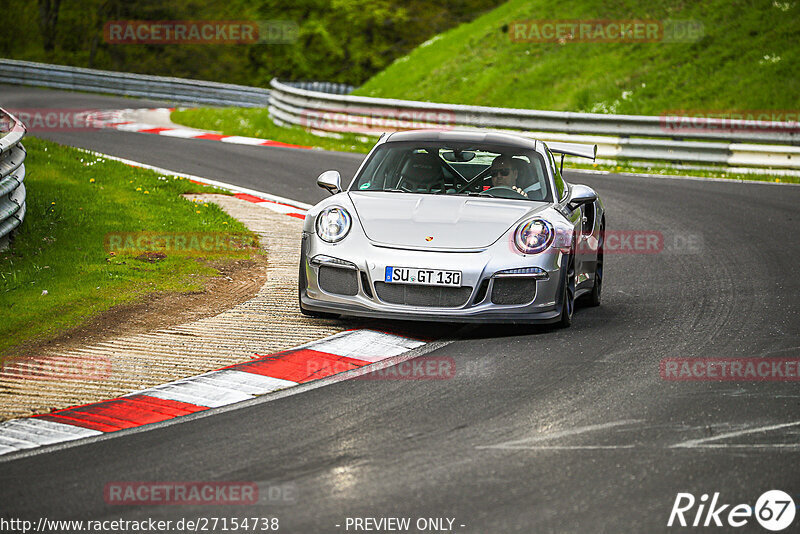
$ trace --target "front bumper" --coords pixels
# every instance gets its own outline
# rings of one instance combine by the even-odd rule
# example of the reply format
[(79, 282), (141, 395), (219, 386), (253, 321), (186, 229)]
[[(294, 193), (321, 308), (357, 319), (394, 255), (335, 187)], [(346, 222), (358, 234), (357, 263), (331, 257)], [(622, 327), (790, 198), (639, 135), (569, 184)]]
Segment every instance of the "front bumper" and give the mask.
[[(389, 319), (456, 322), (531, 323), (552, 323), (559, 319), (561, 312), (562, 265), (565, 255), (558, 249), (553, 249), (541, 254), (524, 256), (509, 248), (509, 243), (499, 242), (484, 250), (476, 251), (450, 252), (390, 248), (366, 242), (333, 245), (323, 242), (310, 233), (304, 233), (300, 271), (300, 301), (303, 308), (310, 311)], [(459, 290), (459, 303), (442, 306), (429, 302), (424, 305), (390, 302), (380, 296), (386, 294), (386, 288), (381, 286), (387, 266), (451, 270), (462, 271), (462, 286)], [(533, 267), (540, 269), (537, 275), (514, 275), (514, 279), (527, 279), (527, 287), (536, 286), (533, 294), (523, 294), (519, 300), (526, 301), (509, 304), (497, 304), (510, 298), (500, 299), (495, 291), (501, 287), (498, 272)], [(325, 275), (331, 280), (330, 273), (339, 274), (350, 282), (337, 285), (337, 291), (331, 291), (331, 284), (326, 280), (320, 283), (320, 268), (327, 269), (342, 269), (341, 273), (328, 270)], [(428, 290), (414, 285), (413, 292), (418, 295)]]

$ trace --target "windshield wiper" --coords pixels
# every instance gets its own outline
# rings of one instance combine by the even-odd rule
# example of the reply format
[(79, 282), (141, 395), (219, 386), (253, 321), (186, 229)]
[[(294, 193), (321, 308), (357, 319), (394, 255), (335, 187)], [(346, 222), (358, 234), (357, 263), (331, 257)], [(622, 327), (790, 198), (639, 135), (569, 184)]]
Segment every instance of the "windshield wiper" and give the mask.
[(459, 193), (455, 193), (455, 195), (481, 196), (483, 197), (496, 198), (492, 195), (488, 194), (484, 192), (464, 191)]

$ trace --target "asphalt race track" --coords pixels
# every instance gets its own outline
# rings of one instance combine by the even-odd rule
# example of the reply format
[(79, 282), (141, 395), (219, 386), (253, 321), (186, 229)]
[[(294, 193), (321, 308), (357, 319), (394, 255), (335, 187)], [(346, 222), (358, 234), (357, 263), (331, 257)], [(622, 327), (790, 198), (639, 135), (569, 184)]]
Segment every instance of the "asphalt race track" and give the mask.
[[(563, 330), (516, 326), (477, 326), (428, 356), (454, 357), (457, 371), (451, 380), (350, 380), (273, 400), (268, 395), (247, 407), (11, 461), (0, 461), (0, 517), (84, 519), (278, 516), (282, 533), (345, 532), (346, 517), (455, 517), (454, 532), (484, 533), (537, 532), (664, 532), (677, 492), (720, 494), (720, 503), (752, 505), (765, 490), (783, 489), (800, 505), (800, 390), (797, 382), (664, 381), (659, 372), (662, 358), (796, 357), (800, 348), (800, 278), (796, 275), (800, 250), (800, 187), (761, 184), (566, 173), (567, 180), (595, 187), (606, 203), (608, 230), (654, 231), (663, 234), (663, 249), (649, 254), (607, 253), (603, 306), (577, 309), (572, 329)], [(85, 131), (41, 133), (41, 137), (313, 203), (326, 194), (314, 185), (317, 173), (332, 167), (351, 177), (362, 156), (321, 151), (239, 146), (134, 133)], [(292, 486), (292, 497), (255, 506), (109, 506), (102, 497), (105, 484), (117, 481), (249, 481)], [(152, 107), (160, 103), (82, 94), (0, 86), (0, 107)], [(762, 531), (753, 519), (742, 531)]]

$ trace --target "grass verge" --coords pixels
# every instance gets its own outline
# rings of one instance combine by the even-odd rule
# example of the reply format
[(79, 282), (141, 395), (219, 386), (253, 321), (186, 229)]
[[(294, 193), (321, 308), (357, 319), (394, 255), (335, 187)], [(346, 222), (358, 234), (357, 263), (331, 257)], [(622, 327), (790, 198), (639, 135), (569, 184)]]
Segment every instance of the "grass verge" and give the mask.
[[(656, 115), (677, 110), (712, 111), (774, 110), (778, 116), (796, 112), (800, 106), (800, 86), (797, 74), (800, 64), (800, 24), (800, 2), (758, 2), (746, 3), (712, 0), (688, 2), (677, 0), (620, 0), (613, 2), (570, 0), (559, 3), (556, 10), (548, 0), (511, 0), (481, 17), (437, 36), (387, 67), (354, 92), (358, 95), (437, 102), (547, 110)], [(556, 20), (630, 20), (683, 21), (699, 29), (692, 38), (645, 42), (591, 42), (565, 38), (555, 42), (530, 42), (530, 33), (518, 34), (519, 22)]]
[(800, 183), (800, 177), (769, 174), (755, 174), (733, 173), (723, 169), (683, 169), (679, 167), (663, 166), (649, 166), (637, 165), (628, 161), (620, 161), (613, 164), (601, 163), (584, 163), (573, 157), (571, 162), (565, 162), (565, 171), (571, 169), (605, 171), (613, 173), (644, 174), (671, 176), (683, 176), (704, 178), (781, 183), (789, 183), (796, 184)]
[(299, 127), (282, 127), (273, 122), (266, 108), (197, 108), (199, 109), (178, 110), (171, 113), (171, 120), (176, 123), (195, 128), (218, 131), (224, 134), (261, 138), (327, 150), (366, 153), (373, 147), (374, 141), (366, 137), (353, 134), (342, 134), (340, 138), (315, 135)]
[(253, 248), (219, 247), (212, 251), (174, 246), (164, 254), (148, 253), (128, 247), (118, 247), (116, 252), (108, 248), (109, 236), (127, 236), (136, 232), (157, 232), (172, 236), (211, 235), (224, 240), (244, 236), (252, 241), (254, 234), (214, 204), (194, 204), (180, 196), (187, 193), (222, 192), (217, 189), (199, 185), (178, 177), (167, 176), (97, 157), (82, 151), (30, 137), (24, 143), (28, 151), (26, 162), (27, 214), (10, 248), (0, 253), (0, 308), (4, 311), (0, 325), (0, 356), (9, 354), (20, 345), (52, 338), (78, 326), (115, 305), (132, 302), (154, 293), (201, 291), (205, 280), (219, 273), (206, 260), (224, 261), (247, 258), (256, 253)]

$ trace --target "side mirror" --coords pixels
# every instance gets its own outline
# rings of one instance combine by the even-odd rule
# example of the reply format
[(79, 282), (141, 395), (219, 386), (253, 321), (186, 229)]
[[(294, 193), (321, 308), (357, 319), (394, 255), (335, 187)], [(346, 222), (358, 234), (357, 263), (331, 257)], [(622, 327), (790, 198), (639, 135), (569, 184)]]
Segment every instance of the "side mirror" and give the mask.
[(340, 173), (335, 170), (328, 170), (319, 175), (317, 181), (317, 185), (328, 191), (333, 195), (342, 191)]
[(568, 203), (568, 207), (573, 210), (585, 204), (591, 203), (597, 200), (597, 195), (594, 190), (587, 186), (578, 184), (571, 187), (571, 194)]

